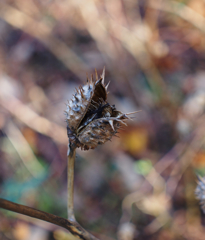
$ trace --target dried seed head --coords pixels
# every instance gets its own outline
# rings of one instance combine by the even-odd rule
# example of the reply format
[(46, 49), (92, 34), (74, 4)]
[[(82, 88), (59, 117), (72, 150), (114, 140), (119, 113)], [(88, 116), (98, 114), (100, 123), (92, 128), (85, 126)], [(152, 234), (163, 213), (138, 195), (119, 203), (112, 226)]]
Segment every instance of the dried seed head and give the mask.
[(196, 197), (200, 202), (201, 208), (204, 213), (205, 213), (205, 177), (201, 178), (203, 177), (198, 176), (198, 182), (195, 192)]
[(84, 150), (93, 149), (111, 139), (117, 132), (121, 125), (126, 125), (125, 120), (130, 118), (125, 114), (116, 110), (115, 106), (111, 106), (107, 101), (107, 87), (109, 87), (104, 85), (105, 70), (104, 68), (102, 75), (98, 80), (98, 76), (96, 71), (96, 80), (91, 79), (87, 78), (87, 84), (82, 87), (79, 87), (74, 94), (72, 99), (68, 102), (66, 112), (65, 110), (67, 125), (68, 135), (71, 144)]

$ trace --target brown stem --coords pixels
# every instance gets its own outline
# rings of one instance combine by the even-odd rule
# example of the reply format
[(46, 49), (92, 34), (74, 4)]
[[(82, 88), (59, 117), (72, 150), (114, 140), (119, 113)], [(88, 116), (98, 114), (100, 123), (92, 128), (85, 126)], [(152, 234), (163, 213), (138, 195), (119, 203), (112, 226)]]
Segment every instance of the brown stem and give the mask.
[(73, 202), (74, 184), (74, 168), (75, 162), (76, 148), (74, 147), (70, 144), (68, 147), (68, 151), (67, 156), (68, 160), (67, 173), (67, 188), (68, 194), (67, 205), (68, 219), (72, 221), (75, 221)]
[(8, 210), (35, 218), (49, 222), (62, 227), (70, 231), (72, 234), (80, 239), (85, 240), (99, 240), (84, 229), (75, 221), (68, 220), (49, 213), (45, 212), (29, 207), (11, 202), (7, 200), (0, 198), (0, 208), (6, 209)]

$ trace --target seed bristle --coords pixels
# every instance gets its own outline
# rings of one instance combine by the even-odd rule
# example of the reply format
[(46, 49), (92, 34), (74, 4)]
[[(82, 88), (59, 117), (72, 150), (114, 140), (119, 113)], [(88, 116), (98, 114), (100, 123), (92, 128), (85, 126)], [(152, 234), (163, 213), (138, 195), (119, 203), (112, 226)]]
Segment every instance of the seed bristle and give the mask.
[(110, 80), (107, 85), (105, 86), (106, 92), (110, 83)]
[(138, 110), (138, 111), (127, 113), (125, 114), (128, 115), (129, 115), (137, 113), (142, 111), (143, 110)]
[(114, 125), (113, 124), (113, 120), (109, 120), (109, 123), (113, 130), (115, 131)]
[(103, 71), (101, 75), (102, 81), (103, 86), (104, 85), (105, 73), (105, 68), (104, 66)]
[(96, 82), (98, 80), (98, 76), (96, 68), (95, 70), (96, 78)]

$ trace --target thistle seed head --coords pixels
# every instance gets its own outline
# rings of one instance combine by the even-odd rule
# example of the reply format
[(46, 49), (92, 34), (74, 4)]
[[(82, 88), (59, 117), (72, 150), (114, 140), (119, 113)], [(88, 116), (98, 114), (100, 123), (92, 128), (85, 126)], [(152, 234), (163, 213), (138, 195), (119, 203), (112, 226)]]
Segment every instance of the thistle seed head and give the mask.
[(108, 82), (107, 87), (104, 82), (105, 74), (105, 68), (102, 74), (99, 79), (96, 71), (96, 78), (94, 81), (92, 75), (91, 79), (87, 78), (87, 84), (78, 88), (75, 92), (71, 100), (68, 102), (66, 111), (65, 112), (67, 124), (67, 133), (71, 144), (76, 147), (81, 147), (81, 149), (86, 150), (93, 149), (111, 139), (118, 131), (121, 125), (126, 125), (125, 120), (130, 118), (125, 114), (116, 110), (115, 105), (111, 106), (107, 101), (107, 89), (109, 84)]
[(203, 212), (205, 213), (205, 177), (201, 178), (203, 177), (198, 176), (198, 182), (195, 192), (196, 198), (200, 201), (200, 205)]

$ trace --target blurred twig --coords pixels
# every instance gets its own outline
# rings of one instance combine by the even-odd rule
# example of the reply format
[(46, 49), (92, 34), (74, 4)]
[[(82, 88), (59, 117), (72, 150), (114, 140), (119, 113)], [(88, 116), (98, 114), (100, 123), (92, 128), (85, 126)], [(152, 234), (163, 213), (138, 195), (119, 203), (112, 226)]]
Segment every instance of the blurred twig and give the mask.
[(26, 215), (32, 217), (49, 222), (62, 227), (70, 231), (72, 234), (80, 239), (85, 240), (99, 240), (85, 230), (77, 223), (70, 220), (65, 219), (52, 214), (48, 213), (29, 207), (11, 202), (7, 200), (0, 198), (0, 208), (6, 209), (14, 212)]
[(63, 127), (51, 122), (45, 118), (40, 116), (30, 108), (22, 103), (22, 102), (13, 96), (9, 95), (9, 96), (4, 95), (4, 94), (0, 89), (0, 105), (10, 112), (13, 115), (25, 124), (31, 128), (42, 134), (46, 135), (50, 137), (56, 141), (63, 144), (67, 143), (67, 140), (66, 133)]
[(181, 2), (171, 1), (162, 1), (164, 2), (158, 1), (160, 2), (154, 1), (150, 1), (148, 7), (150, 7), (159, 10), (169, 12), (176, 15), (181, 18), (188, 22), (192, 25), (198, 29), (203, 33), (205, 33), (205, 27), (204, 29), (205, 23), (205, 18), (201, 15), (192, 9)]
[(157, 69), (147, 48), (147, 42), (149, 41), (149, 37), (143, 39), (139, 37), (138, 29), (140, 28), (142, 32), (145, 32), (144, 36), (150, 30), (148, 25), (145, 23), (141, 23), (140, 26), (136, 25), (131, 29), (127, 27), (112, 19), (108, 14), (102, 15), (98, 14), (98, 9), (95, 2), (91, 0), (85, 2), (83, 1), (78, 1), (74, 3), (79, 9), (89, 32), (96, 42), (98, 46), (102, 53), (105, 53), (111, 58), (117, 59), (116, 51), (116, 47), (113, 41), (113, 39), (119, 40), (123, 47), (136, 59), (140, 66), (146, 76), (151, 88), (155, 94), (156, 98), (160, 98), (159, 93), (166, 97), (166, 87), (158, 69)]
[(179, 182), (185, 171), (191, 163), (193, 159), (197, 153), (202, 147), (203, 146), (205, 141), (204, 139), (205, 127), (204, 128), (205, 115), (203, 114), (195, 123), (195, 130), (192, 132), (190, 141), (187, 144), (185, 148), (181, 150), (182, 153), (177, 163), (175, 164), (170, 176), (167, 181), (167, 189), (171, 197), (174, 193), (177, 187)]
[(61, 61), (62, 61), (65, 66), (69, 68), (69, 70), (75, 73), (80, 79), (84, 79), (84, 73), (89, 70), (89, 67), (63, 42), (59, 39), (53, 36), (51, 27), (40, 21), (37, 21), (23, 12), (12, 7), (7, 4), (2, 4), (1, 2), (0, 7), (0, 17), (5, 21), (10, 24), (14, 27), (18, 28), (36, 38), (40, 41), (45, 44), (54, 55)]
[(10, 121), (5, 129), (5, 131), (6, 135), (13, 145), (16, 151), (17, 151), (25, 166), (31, 175), (37, 178), (43, 174), (44, 173), (44, 169), (35, 156), (30, 146), (22, 134), (16, 126), (11, 122)]

